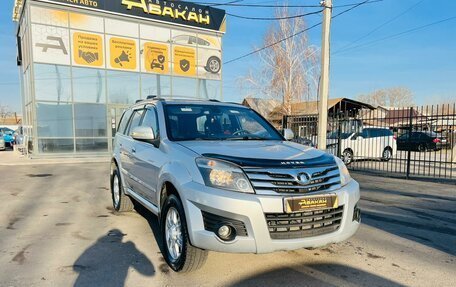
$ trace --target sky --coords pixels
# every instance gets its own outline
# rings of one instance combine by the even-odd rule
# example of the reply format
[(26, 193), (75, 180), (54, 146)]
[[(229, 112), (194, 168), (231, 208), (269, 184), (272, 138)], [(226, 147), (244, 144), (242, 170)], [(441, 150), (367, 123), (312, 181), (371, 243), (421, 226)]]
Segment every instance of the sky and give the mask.
[[(420, 105), (447, 102), (456, 102), (456, 0), (385, 0), (376, 2), (362, 5), (332, 20), (331, 31), (330, 98), (346, 97), (355, 99), (358, 95), (368, 93), (377, 89), (399, 86), (410, 88), (415, 97), (415, 104)], [(0, 5), (0, 104), (9, 106), (14, 111), (21, 113), (21, 104), (18, 68), (16, 64), (15, 24), (11, 20), (13, 0), (4, 0)], [(243, 55), (261, 47), (264, 36), (273, 21), (248, 20), (227, 16), (227, 31), (223, 39), (223, 57), (225, 62)], [(239, 88), (239, 79), (261, 66), (261, 62), (256, 54), (223, 66), (223, 90), (224, 100), (239, 102), (245, 97), (247, 92)], [(219, 6), (229, 13), (252, 17), (274, 17), (274, 8)], [(270, 5), (287, 3), (291, 5), (318, 5), (321, 0), (278, 0), (274, 1), (244, 0), (238, 4), (261, 4)], [(321, 46), (321, 25), (308, 31), (308, 36), (312, 45)], [(362, 0), (333, 0), (334, 15), (348, 8), (336, 6), (362, 2)], [(322, 20), (322, 13), (305, 17), (308, 26), (318, 23)], [(419, 30), (421, 26), (452, 18), (452, 19)], [(213, 3), (226, 3), (231, 1), (223, 0), (206, 0)], [(320, 8), (303, 8), (305, 12), (312, 12)], [(297, 12), (292, 7), (289, 14), (293, 15)], [(418, 30), (390, 37), (417, 28)], [(252, 91), (248, 91), (251, 96), (255, 96)]]

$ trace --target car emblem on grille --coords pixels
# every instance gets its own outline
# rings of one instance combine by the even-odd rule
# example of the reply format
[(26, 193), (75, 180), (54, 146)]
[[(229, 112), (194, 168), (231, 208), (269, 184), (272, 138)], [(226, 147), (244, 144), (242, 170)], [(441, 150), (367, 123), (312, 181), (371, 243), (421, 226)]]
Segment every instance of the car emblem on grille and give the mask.
[(304, 172), (297, 174), (297, 179), (298, 183), (300, 183), (302, 185), (307, 185), (310, 181), (311, 178), (310, 175)]

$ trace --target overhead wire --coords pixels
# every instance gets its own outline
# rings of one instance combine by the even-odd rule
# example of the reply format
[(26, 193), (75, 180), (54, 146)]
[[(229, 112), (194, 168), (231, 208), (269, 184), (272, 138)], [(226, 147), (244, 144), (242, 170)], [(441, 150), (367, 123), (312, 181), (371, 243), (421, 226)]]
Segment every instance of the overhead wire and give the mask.
[[(289, 39), (300, 35), (322, 24), (322, 22), (320, 22), (315, 24), (296, 33), (290, 35), (273, 43), (267, 45), (255, 50), (225, 62), (224, 61), (224, 65), (237, 61), (250, 56), (254, 54), (258, 53), (271, 47), (276, 45)], [(356, 8), (369, 2), (370, 2), (370, 0), (366, 0), (364, 1), (359, 3), (331, 17), (333, 19), (346, 13)]]
[(284, 20), (288, 19), (301, 18), (301, 17), (313, 15), (321, 13), (324, 10), (320, 10), (318, 11), (310, 12), (303, 14), (289, 16), (281, 17), (251, 17), (227, 13), (226, 14), (232, 17), (251, 20)]
[(381, 24), (362, 36), (335, 51), (335, 53), (337, 53), (348, 48), (349, 47), (363, 39), (371, 35), (390, 23), (409, 12), (413, 9), (420, 4), (426, 0), (420, 0), (414, 4), (398, 14)]
[(389, 39), (396, 38), (403, 36), (407, 34), (415, 32), (438, 24), (456, 19), (456, 16), (452, 16), (454, 17), (451, 17), (440, 20), (433, 22), (420, 26), (413, 28), (394, 34), (385, 37), (369, 42), (362, 44), (343, 50), (333, 53), (336, 54), (343, 53), (348, 51), (365, 47), (370, 46), (379, 42), (381, 42)]
[[(219, 4), (221, 3), (207, 2), (194, 2), (201, 5), (220, 6), (238, 7), (255, 8), (318, 8), (322, 6), (320, 5), (298, 5), (278, 4), (271, 4), (267, 5), (263, 4), (249, 4), (229, 3)], [(356, 5), (360, 2), (356, 3), (337, 5), (333, 5), (333, 8), (340, 8), (352, 6)], [(374, 0), (369, 2), (370, 3), (374, 3), (384, 1), (382, 0)]]

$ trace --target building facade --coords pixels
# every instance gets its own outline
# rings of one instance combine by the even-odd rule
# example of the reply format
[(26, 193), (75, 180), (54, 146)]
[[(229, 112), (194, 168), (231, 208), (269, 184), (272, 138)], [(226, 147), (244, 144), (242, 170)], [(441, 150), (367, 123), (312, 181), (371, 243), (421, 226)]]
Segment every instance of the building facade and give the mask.
[(152, 95), (164, 98), (197, 98), (222, 99), (222, 38), (225, 28), (225, 11), (182, 1), (140, 0), (17, 0), (13, 16), (18, 23), (17, 35), (18, 63), (22, 79), (23, 129), (29, 152), (37, 156), (58, 155), (106, 155), (112, 150), (112, 139), (123, 110), (136, 101)]

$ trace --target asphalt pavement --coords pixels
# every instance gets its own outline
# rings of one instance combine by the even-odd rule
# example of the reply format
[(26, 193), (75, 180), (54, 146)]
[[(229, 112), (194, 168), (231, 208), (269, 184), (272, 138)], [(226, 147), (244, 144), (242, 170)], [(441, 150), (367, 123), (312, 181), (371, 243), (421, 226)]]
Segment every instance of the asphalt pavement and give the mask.
[(443, 184), (385, 178), (353, 173), (362, 186), (362, 226), (356, 235), (347, 241), (315, 250), (300, 250), (259, 255), (251, 254), (228, 254), (211, 252), (204, 268), (192, 274), (177, 274), (170, 270), (162, 258), (157, 240), (157, 218), (140, 207), (137, 212), (118, 214), (112, 210), (108, 180), (109, 164), (92, 162), (10, 166), (0, 166), (0, 271), (0, 286), (456, 286), (456, 186)]

